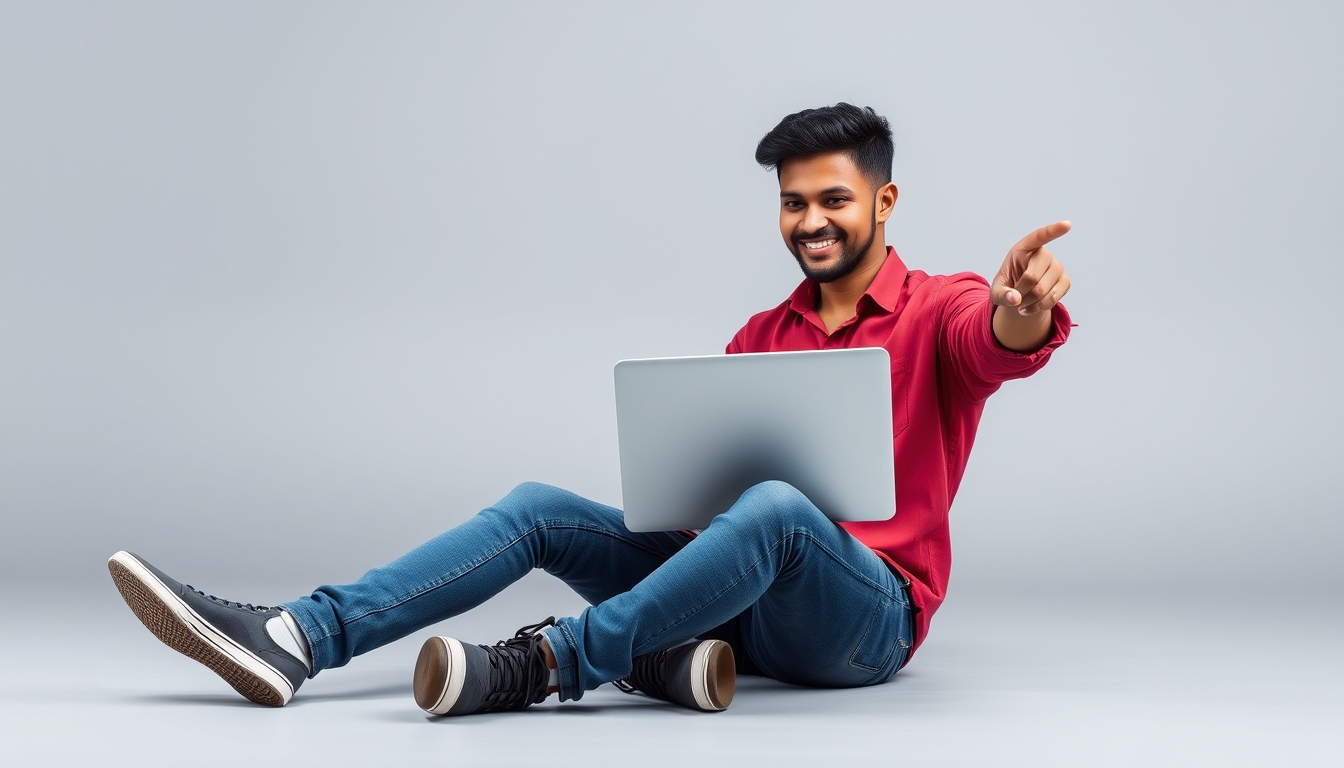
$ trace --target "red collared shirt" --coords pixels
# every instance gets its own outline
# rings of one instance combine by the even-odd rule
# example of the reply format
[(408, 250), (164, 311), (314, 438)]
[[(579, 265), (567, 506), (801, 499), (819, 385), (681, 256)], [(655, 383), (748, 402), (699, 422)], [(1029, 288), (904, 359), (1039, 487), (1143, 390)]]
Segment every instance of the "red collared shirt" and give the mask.
[(988, 283), (971, 272), (939, 277), (908, 269), (890, 246), (887, 258), (857, 306), (857, 315), (828, 335), (817, 313), (817, 283), (806, 279), (781, 306), (753, 316), (728, 344), (727, 354), (883, 346), (891, 357), (893, 431), (897, 514), (888, 521), (839, 524), (908, 578), (915, 611), (915, 648), (925, 639), (931, 617), (944, 600), (951, 564), (948, 511), (963, 474), (986, 398), (1008, 380), (1026, 377), (1044, 365), (1055, 348), (1067, 340), (1072, 323), (1062, 304), (1052, 310), (1052, 334), (1043, 347), (1027, 355), (1005, 349), (993, 335)]

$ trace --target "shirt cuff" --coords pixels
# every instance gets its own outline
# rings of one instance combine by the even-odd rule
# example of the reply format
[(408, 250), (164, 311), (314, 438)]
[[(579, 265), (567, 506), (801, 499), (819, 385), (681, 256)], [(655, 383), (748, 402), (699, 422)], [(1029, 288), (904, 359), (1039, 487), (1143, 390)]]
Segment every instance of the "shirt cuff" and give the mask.
[(1002, 361), (1014, 361), (1025, 367), (1044, 362), (1054, 350), (1065, 342), (1075, 324), (1063, 304), (1056, 304), (1051, 310), (1051, 333), (1046, 342), (1037, 350), (1027, 353), (1014, 351), (1003, 346), (993, 333), (993, 316), (997, 306), (987, 299), (982, 310), (983, 318), (979, 325), (984, 335), (982, 340), (987, 348), (992, 349)]

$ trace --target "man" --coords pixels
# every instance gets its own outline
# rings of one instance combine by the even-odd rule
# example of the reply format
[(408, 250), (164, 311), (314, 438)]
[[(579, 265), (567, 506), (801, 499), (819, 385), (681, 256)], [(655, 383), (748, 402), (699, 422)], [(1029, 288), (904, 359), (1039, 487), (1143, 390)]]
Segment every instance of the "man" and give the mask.
[[(1011, 249), (990, 286), (977, 275), (932, 276), (908, 269), (886, 243), (884, 228), (898, 198), (891, 176), (893, 146), (888, 122), (870, 109), (841, 104), (789, 115), (759, 142), (756, 159), (780, 180), (780, 233), (807, 278), (782, 305), (752, 317), (727, 346), (727, 353), (882, 346), (891, 360), (897, 515), (888, 521), (833, 524), (794, 487), (770, 481), (749, 489), (702, 532), (631, 533), (618, 511), (553, 487), (527, 483), (468, 521), (349, 585), (320, 587), (312, 594), (273, 609), (229, 602), (182, 585), (135, 555), (120, 551), (108, 561), (115, 584), (136, 615), (166, 644), (210, 667), (249, 700), (276, 706), (285, 704), (305, 678), (481, 603), (536, 567), (562, 579), (592, 604), (579, 616), (544, 620), (491, 647), (434, 636), (423, 645), (414, 673), (414, 699), (427, 711), (441, 716), (526, 707), (556, 692), (569, 701), (606, 682), (704, 711), (724, 710), (732, 700), (738, 670), (810, 686), (851, 687), (884, 683), (909, 660), (942, 601), (950, 568), (949, 506), (960, 482), (985, 400), (1002, 382), (1037, 371), (1067, 337), (1072, 323), (1059, 301), (1070, 287), (1069, 276), (1044, 246), (1071, 227), (1064, 221), (1033, 231)], [(798, 408), (826, 408), (826, 393), (807, 393)]]

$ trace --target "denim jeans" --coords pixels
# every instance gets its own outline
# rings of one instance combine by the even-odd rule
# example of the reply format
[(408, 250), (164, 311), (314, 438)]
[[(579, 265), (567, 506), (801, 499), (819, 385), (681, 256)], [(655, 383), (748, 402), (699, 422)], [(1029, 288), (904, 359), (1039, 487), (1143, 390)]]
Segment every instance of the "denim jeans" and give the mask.
[(558, 662), (561, 699), (579, 699), (584, 692), (628, 674), (635, 656), (675, 646), (693, 638), (717, 637), (731, 642), (742, 673), (761, 673), (785, 682), (822, 687), (855, 687), (885, 682), (905, 663), (912, 641), (913, 625), (906, 583), (874, 553), (828, 519), (793, 486), (773, 480), (753, 487), (695, 538), (677, 532), (631, 533), (617, 510), (550, 486), (527, 482), (473, 518), (348, 585), (319, 587), (311, 596), (284, 604), (309, 639), (314, 671), (345, 665), (351, 658), (477, 606), (536, 567), (559, 577), (591, 604), (577, 617), (563, 618), (544, 632)]

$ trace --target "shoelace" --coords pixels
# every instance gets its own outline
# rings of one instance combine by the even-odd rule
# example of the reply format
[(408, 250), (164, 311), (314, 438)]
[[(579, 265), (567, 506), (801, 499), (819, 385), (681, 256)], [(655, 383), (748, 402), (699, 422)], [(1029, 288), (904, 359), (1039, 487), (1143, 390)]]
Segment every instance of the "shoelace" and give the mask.
[(631, 672), (626, 677), (613, 681), (613, 685), (625, 693), (632, 694), (639, 691), (653, 697), (666, 700), (668, 697), (666, 691), (665, 666), (664, 662), (669, 650), (663, 650), (634, 658)]
[(226, 607), (254, 612), (267, 612), (272, 610), (272, 607), (247, 604), (231, 601), (208, 594), (189, 585), (185, 585), (187, 589), (206, 599), (216, 603), (222, 604)]
[(522, 709), (532, 704), (542, 702), (547, 696), (547, 685), (549, 674), (540, 645), (543, 636), (539, 633), (542, 628), (555, 625), (555, 617), (549, 617), (544, 621), (518, 629), (514, 638), (501, 641), (493, 646), (479, 646), (486, 650), (491, 667), (490, 692), (484, 697), (483, 710), (499, 710)]

